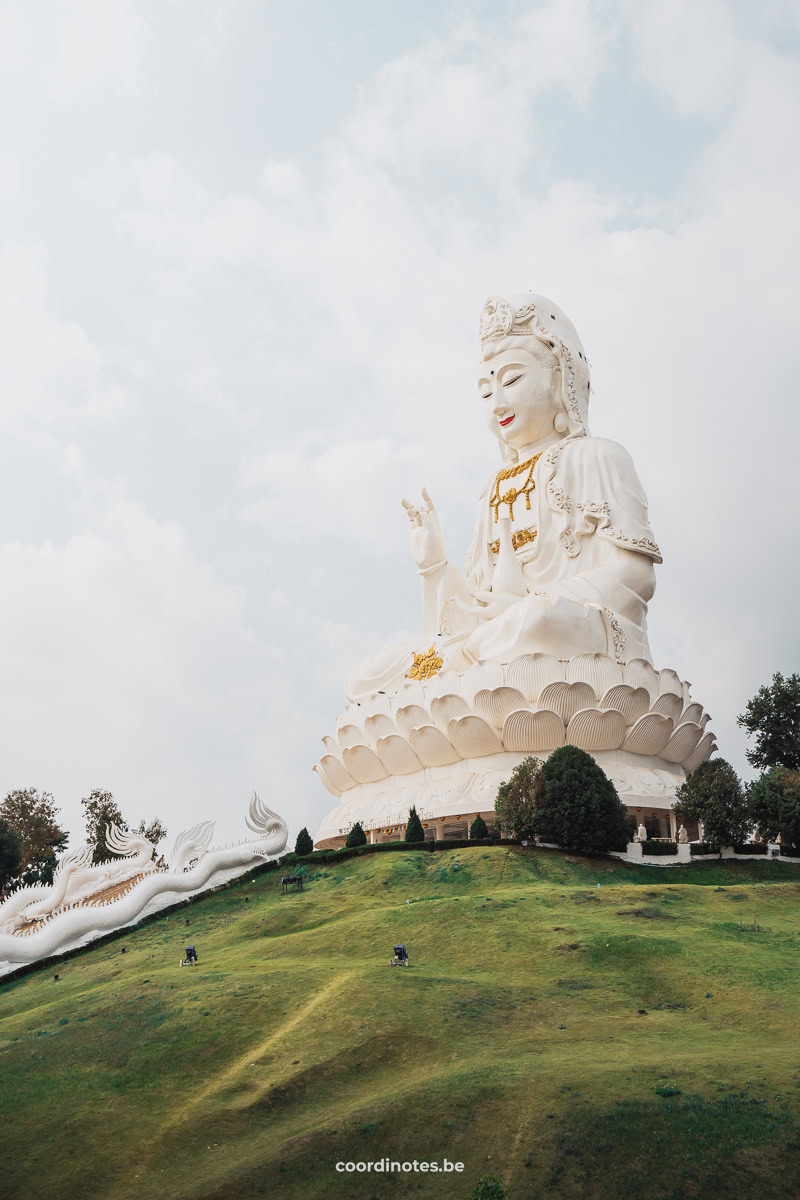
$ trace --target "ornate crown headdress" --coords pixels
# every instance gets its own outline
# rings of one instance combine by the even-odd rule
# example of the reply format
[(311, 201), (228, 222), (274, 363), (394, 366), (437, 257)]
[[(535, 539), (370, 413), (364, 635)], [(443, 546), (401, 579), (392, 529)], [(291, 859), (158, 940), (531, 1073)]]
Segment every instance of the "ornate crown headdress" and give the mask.
[(499, 339), (511, 335), (527, 335), (531, 333), (530, 323), (536, 314), (536, 301), (530, 301), (515, 311), (502, 296), (491, 296), (486, 300), (480, 319), (480, 342), (482, 346), (489, 341)]

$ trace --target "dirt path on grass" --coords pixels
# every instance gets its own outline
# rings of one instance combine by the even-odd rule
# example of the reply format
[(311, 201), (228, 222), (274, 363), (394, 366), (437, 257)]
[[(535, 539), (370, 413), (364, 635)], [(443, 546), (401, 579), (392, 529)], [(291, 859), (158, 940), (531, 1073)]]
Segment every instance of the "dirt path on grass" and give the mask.
[[(346, 972), (337, 976), (313, 996), (307, 1003), (296, 1010), (293, 1015), (271, 1031), (267, 1038), (253, 1046), (210, 1080), (207, 1086), (198, 1091), (162, 1124), (151, 1140), (147, 1157), (141, 1164), (136, 1178), (146, 1175), (150, 1162), (158, 1155), (161, 1141), (174, 1129), (192, 1119), (196, 1111), (215, 1095), (234, 1084), (244, 1073), (321, 1006), (327, 1002), (350, 981), (354, 972)], [(132, 1183), (126, 1183), (120, 1192), (113, 1193), (121, 1199), (136, 1193), (135, 1178)]]

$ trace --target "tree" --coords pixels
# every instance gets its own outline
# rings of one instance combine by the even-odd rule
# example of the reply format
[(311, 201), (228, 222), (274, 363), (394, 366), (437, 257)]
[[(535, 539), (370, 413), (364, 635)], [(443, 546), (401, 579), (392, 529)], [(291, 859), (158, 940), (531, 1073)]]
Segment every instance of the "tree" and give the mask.
[(346, 841), (346, 847), (351, 848), (365, 845), (367, 841), (365, 833), (360, 822), (356, 822), (351, 828)]
[(297, 836), (295, 847), (295, 853), (299, 855), (306, 855), (312, 853), (314, 848), (313, 840), (308, 832), (307, 828), (303, 827)]
[(735, 771), (724, 759), (713, 759), (701, 764), (677, 790), (674, 811), (680, 821), (695, 820), (702, 821), (704, 841), (722, 847), (744, 842), (752, 825), (747, 796)]
[(0, 897), (10, 883), (17, 879), (22, 861), (23, 856), (22, 841), (17, 831), (5, 819), (0, 819)]
[(763, 839), (773, 840), (780, 834), (783, 845), (800, 847), (800, 773), (777, 766), (764, 774), (749, 787), (748, 794), (751, 819)]
[(58, 856), (65, 850), (70, 835), (58, 825), (57, 816), (58, 812), (51, 793), (38, 791), (35, 787), (10, 791), (0, 805), (0, 816), (18, 835), (21, 846), (21, 860), (17, 871), (21, 882), (51, 884)]
[(543, 795), (542, 762), (534, 757), (526, 757), (514, 768), (508, 781), (500, 785), (495, 803), (495, 810), (498, 824), (503, 833), (509, 838), (522, 839), (532, 838), (534, 833), (534, 815), (536, 807)]
[(746, 729), (749, 736), (755, 737), (755, 747), (746, 751), (746, 757), (752, 766), (764, 770), (779, 766), (795, 771), (800, 770), (800, 675), (794, 674), (785, 679), (781, 673), (775, 673), (770, 686), (762, 686), (753, 698), (747, 704), (745, 712), (737, 718), (738, 725)]
[(144, 819), (141, 820), (135, 832), (150, 841), (154, 847), (167, 836), (168, 830), (163, 824), (160, 818), (154, 817), (148, 825)]
[(467, 1200), (507, 1200), (507, 1194), (500, 1181), (495, 1177), (485, 1175), (480, 1177), (473, 1188), (468, 1195)]
[(122, 816), (120, 809), (111, 792), (101, 789), (93, 789), (87, 797), (82, 798), (81, 802), (84, 812), (87, 844), (93, 846), (93, 862), (98, 863), (114, 856), (113, 852), (107, 848), (105, 839), (108, 826), (113, 824), (123, 831), (128, 831), (128, 826)]
[(54, 849), (48, 853), (38, 854), (32, 858), (30, 862), (20, 869), (18, 878), (20, 883), (31, 886), (49, 886), (53, 884), (55, 874), (58, 864), (58, 856)]
[(488, 836), (488, 830), (485, 822), (480, 814), (477, 814), (469, 829), (469, 839), (472, 840), (486, 839)]
[(409, 818), (406, 826), (405, 837), (405, 842), (419, 842), (424, 841), (425, 837), (424, 830), (420, 819), (417, 813), (416, 807), (412, 807), (409, 812)]
[(626, 849), (629, 833), (625, 807), (620, 800), (612, 782), (589, 754), (575, 746), (567, 745), (553, 752), (542, 767), (543, 796), (534, 813), (535, 831), (542, 840), (555, 843), (567, 849), (589, 853)]

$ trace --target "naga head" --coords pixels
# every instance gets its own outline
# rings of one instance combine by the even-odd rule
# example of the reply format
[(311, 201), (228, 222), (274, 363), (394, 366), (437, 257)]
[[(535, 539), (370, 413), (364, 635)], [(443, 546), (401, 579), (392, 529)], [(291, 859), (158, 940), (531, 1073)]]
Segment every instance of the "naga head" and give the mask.
[(170, 871), (177, 872), (184, 870), (188, 863), (205, 855), (210, 847), (215, 825), (214, 821), (204, 821), (179, 834), (173, 846), (169, 856)]

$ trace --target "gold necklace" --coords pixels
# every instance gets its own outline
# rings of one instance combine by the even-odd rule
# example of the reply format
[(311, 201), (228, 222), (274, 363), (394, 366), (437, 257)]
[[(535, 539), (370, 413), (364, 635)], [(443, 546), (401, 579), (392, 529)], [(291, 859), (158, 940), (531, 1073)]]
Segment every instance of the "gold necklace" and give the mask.
[[(498, 522), (500, 504), (508, 505), (509, 515), (513, 521), (513, 506), (521, 494), (525, 496), (527, 510), (531, 509), (530, 494), (536, 486), (533, 476), (535, 466), (541, 456), (541, 452), (531, 458), (518, 465), (501, 470), (496, 477), (493, 491), (490, 501), (490, 506), (494, 512), (494, 522)], [(521, 487), (510, 487), (502, 496), (500, 492), (500, 484), (506, 480), (511, 479), (521, 474), (527, 470), (527, 476)]]

